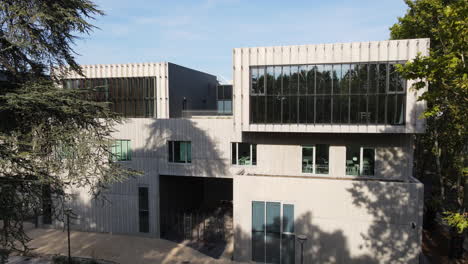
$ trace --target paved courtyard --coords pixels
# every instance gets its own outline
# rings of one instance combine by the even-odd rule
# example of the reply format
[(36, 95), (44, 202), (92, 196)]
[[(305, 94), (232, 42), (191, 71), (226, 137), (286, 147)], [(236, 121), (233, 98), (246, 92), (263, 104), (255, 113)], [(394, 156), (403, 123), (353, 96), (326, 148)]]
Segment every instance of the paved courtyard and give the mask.
[[(213, 258), (203, 254), (198, 251), (184, 245), (165, 240), (160, 239), (120, 235), (113, 235), (105, 233), (95, 233), (71, 231), (71, 250), (73, 256), (88, 257), (113, 261), (122, 264), (150, 264), (159, 263), (163, 264), (196, 263), (194, 264), (236, 263), (230, 260), (232, 249), (232, 245), (227, 247), (223, 255), (218, 259)], [(35, 248), (34, 252), (42, 255), (67, 254), (67, 233), (61, 230), (51, 229), (32, 229), (27, 232), (33, 240), (28, 244), (33, 248)]]

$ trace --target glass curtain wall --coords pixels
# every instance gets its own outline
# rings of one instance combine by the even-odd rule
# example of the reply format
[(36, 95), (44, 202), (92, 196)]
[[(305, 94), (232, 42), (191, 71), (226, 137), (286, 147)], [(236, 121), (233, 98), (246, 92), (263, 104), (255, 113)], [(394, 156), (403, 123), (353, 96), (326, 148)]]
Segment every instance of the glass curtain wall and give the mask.
[(121, 114), (125, 117), (156, 117), (156, 82), (155, 77), (132, 77), (130, 78), (104, 78), (82, 79), (70, 79), (64, 81), (64, 87), (71, 89), (85, 89), (90, 90), (88, 97), (88, 99), (100, 102), (109, 102), (111, 110)]
[(404, 125), (405, 119), (406, 81), (397, 73), (395, 65), (402, 62), (372, 62), (368, 63), (334, 64), (304, 65), (256, 66), (250, 68), (251, 78), (250, 101), (250, 119), (252, 124), (263, 123), (289, 124), (293, 123), (310, 124), (375, 124)]

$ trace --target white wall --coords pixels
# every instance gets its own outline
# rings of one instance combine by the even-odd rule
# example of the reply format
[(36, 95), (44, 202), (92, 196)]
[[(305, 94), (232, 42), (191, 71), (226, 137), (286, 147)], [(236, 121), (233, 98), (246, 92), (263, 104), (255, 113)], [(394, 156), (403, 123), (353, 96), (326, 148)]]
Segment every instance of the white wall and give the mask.
[[(294, 205), (295, 235), (302, 234), (307, 235), (308, 239), (305, 245), (305, 258), (304, 263), (418, 263), (418, 256), (421, 244), (423, 191), (422, 183), (408, 183), (299, 178), (295, 177), (273, 177), (253, 176), (249, 175), (234, 177), (234, 203), (235, 243), (235, 260), (248, 261), (251, 257), (252, 201), (280, 202)], [(296, 243), (296, 263), (299, 263), (300, 247)]]
[(233, 109), (235, 120), (236, 130), (266, 132), (318, 132), (343, 133), (424, 133), (425, 121), (418, 118), (425, 108), (425, 103), (415, 101), (424, 91), (416, 91), (409, 89), (413, 82), (409, 80), (407, 84), (406, 111), (406, 126), (376, 125), (335, 125), (293, 124), (250, 124), (249, 115), (250, 66), (269, 65), (286, 65), (336, 63), (343, 63), (389, 61), (407, 61), (415, 58), (417, 54), (428, 55), (429, 49), (429, 39), (411, 39), (407, 40), (397, 40), (326, 44), (266, 47), (237, 48), (233, 50), (233, 62), (234, 70), (233, 75), (234, 105)]

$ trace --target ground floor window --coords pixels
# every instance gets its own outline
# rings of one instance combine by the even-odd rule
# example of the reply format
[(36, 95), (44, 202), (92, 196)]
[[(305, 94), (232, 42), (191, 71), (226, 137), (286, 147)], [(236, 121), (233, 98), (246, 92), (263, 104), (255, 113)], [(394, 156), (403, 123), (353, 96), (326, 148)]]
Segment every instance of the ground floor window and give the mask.
[(283, 204), (279, 202), (252, 201), (252, 260), (259, 262), (270, 263), (293, 264), (295, 260), (295, 245), (294, 222), (294, 205), (290, 204)]
[(244, 143), (235, 143), (235, 142), (231, 144), (232, 154), (232, 164), (235, 165), (256, 165), (257, 161), (257, 146), (256, 144)]
[(112, 146), (111, 150), (112, 156), (112, 160), (117, 161), (127, 161), (131, 160), (131, 141), (129, 140), (115, 140), (114, 144)]
[(368, 176), (373, 176), (375, 173), (375, 150), (374, 148), (355, 146), (356, 145), (346, 146), (346, 175), (359, 176), (359, 175)]
[(329, 174), (329, 145), (321, 144), (310, 146), (302, 146), (302, 173), (325, 174)]
[(168, 152), (169, 162), (180, 163), (191, 163), (191, 142), (187, 141), (168, 141)]
[(149, 204), (148, 187), (139, 187), (138, 189), (139, 201), (138, 199), (139, 217), (139, 232), (141, 232), (145, 233), (149, 232)]

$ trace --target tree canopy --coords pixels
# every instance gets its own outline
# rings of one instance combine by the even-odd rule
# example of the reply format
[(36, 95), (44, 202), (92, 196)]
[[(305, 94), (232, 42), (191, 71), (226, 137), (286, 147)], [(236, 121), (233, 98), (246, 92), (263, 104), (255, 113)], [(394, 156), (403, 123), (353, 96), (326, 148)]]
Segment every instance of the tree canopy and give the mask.
[(136, 173), (109, 160), (113, 129), (121, 120), (119, 116), (109, 110), (108, 104), (94, 101), (89, 95), (92, 90), (80, 90), (64, 89), (60, 87), (61, 74), (65, 69), (81, 73), (81, 69), (75, 60), (73, 48), (74, 42), (79, 36), (88, 34), (95, 28), (89, 21), (103, 13), (89, 0), (5, 0), (0, 2), (0, 247), (10, 251), (26, 251), (29, 239), (23, 228), (24, 221), (42, 214), (41, 210), (48, 202), (53, 204), (53, 217), (60, 219), (75, 187), (86, 187), (96, 198), (109, 183), (121, 180)]

